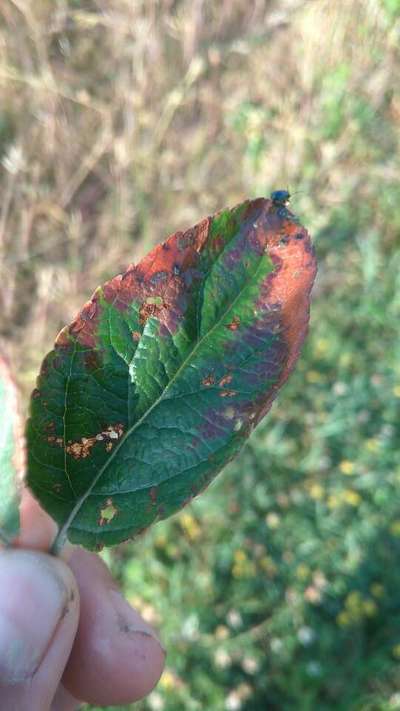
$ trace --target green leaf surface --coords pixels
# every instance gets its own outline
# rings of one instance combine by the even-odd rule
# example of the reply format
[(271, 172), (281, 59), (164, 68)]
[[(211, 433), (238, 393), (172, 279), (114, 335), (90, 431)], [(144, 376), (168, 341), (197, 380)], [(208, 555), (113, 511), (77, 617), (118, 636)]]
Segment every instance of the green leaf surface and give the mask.
[(31, 401), (31, 415), (27, 426), (29, 486), (44, 508), (53, 516), (71, 540), (92, 548), (115, 544), (136, 535), (155, 521), (171, 515), (205, 488), (222, 467), (238, 453), (254, 426), (268, 410), (278, 390), (292, 370), (307, 330), (310, 292), (317, 266), (308, 234), (284, 204), (260, 198), (207, 218), (191, 229), (174, 234), (137, 264), (97, 289), (73, 322), (59, 334), (54, 349), (45, 358)]
[(23, 457), (22, 452), (21, 431), (17, 407), (17, 395), (15, 386), (11, 378), (7, 364), (0, 355), (0, 542), (9, 543), (19, 533), (19, 482), (21, 478)]

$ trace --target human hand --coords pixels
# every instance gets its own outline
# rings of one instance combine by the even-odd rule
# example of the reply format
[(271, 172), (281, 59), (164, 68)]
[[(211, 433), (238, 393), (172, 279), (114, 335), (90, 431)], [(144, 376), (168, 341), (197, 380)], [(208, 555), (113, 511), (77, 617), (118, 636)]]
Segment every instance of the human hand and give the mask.
[(96, 555), (72, 546), (67, 547), (64, 560), (45, 554), (54, 535), (53, 523), (28, 493), (24, 495), (21, 510), (22, 527), (17, 548), (0, 551), (0, 711), (75, 711), (83, 701), (98, 705), (113, 705), (133, 702), (150, 692), (158, 680), (163, 670), (165, 654), (153, 630), (123, 598), (103, 561)]

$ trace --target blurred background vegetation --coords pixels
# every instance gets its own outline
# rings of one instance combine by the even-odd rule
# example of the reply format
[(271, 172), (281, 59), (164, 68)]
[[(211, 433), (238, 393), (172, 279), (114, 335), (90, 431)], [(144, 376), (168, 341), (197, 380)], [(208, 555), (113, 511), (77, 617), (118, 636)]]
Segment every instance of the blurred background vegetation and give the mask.
[(296, 372), (243, 452), (202, 497), (170, 521), (158, 524), (144, 539), (104, 554), (130, 599), (159, 630), (168, 649), (167, 671), (149, 699), (134, 706), (141, 711), (312, 711), (390, 711), (400, 708), (400, 458), (399, 451), (400, 361), (399, 319), (400, 315), (400, 0), (220, 0), (2, 0), (0, 7), (0, 335), (27, 400), (41, 360), (57, 333), (99, 284), (139, 258), (165, 236), (225, 206), (287, 186), (293, 194), (292, 207), (313, 234), (320, 264), (314, 295), (310, 334)]

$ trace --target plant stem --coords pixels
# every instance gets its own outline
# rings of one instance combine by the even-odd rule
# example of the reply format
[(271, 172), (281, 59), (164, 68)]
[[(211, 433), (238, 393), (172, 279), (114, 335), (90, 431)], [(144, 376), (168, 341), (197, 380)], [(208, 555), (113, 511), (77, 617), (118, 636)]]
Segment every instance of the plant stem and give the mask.
[(55, 537), (53, 541), (49, 550), (49, 554), (58, 557), (61, 553), (62, 549), (64, 546), (67, 540), (66, 530), (63, 526), (58, 532)]

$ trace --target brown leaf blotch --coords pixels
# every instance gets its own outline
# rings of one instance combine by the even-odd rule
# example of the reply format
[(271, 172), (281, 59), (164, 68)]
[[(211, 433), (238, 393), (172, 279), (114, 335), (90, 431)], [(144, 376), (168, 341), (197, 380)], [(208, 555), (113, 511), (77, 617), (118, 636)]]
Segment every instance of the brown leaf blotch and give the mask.
[(149, 493), (150, 498), (152, 503), (155, 504), (157, 500), (157, 488), (158, 487), (154, 486), (150, 488)]
[(234, 316), (231, 322), (226, 326), (229, 330), (234, 331), (235, 331), (239, 328), (240, 324), (240, 317), (238, 316)]
[(92, 447), (93, 447), (96, 441), (95, 436), (90, 438), (82, 438), (80, 442), (74, 442), (66, 445), (66, 452), (71, 455), (75, 459), (82, 459), (86, 458), (90, 455)]
[(152, 316), (157, 317), (167, 306), (163, 300), (159, 303), (149, 302), (147, 299), (142, 305), (139, 311), (139, 321), (140, 325), (144, 326), (147, 320)]

